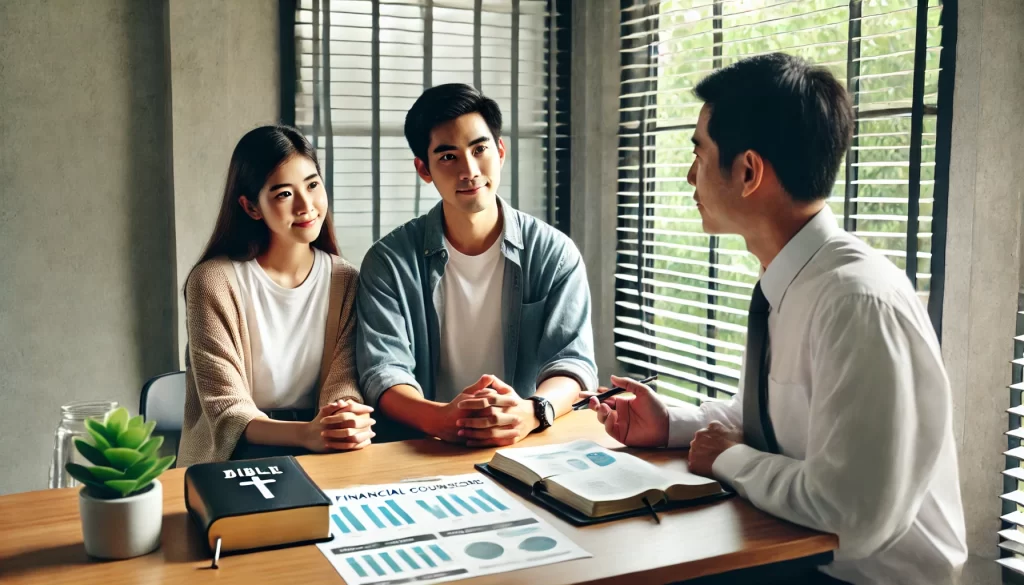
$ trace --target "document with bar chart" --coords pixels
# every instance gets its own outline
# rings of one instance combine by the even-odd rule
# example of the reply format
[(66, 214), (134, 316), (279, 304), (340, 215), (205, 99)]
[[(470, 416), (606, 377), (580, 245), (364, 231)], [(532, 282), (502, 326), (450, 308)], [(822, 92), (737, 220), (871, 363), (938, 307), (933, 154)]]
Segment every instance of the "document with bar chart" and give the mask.
[(510, 496), (489, 479), (477, 473), (416, 481), (324, 491), (333, 502), (331, 512), (333, 540), (317, 545), (348, 585), (391, 585), (410, 584), (425, 585), (590, 557), (586, 552)]

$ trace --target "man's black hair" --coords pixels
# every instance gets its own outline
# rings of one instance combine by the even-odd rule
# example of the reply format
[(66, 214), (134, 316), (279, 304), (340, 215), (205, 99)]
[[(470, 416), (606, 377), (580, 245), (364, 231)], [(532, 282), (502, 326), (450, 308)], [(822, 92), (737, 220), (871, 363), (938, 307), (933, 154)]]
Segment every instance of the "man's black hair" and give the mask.
[(429, 164), (428, 153), (432, 130), (440, 125), (470, 113), (480, 113), (491, 131), (495, 143), (501, 137), (502, 117), (498, 103), (480, 93), (476, 88), (466, 84), (452, 83), (433, 87), (425, 91), (416, 101), (406, 116), (404, 131), (408, 143), (416, 158)]
[(806, 202), (828, 197), (836, 178), (841, 161), (851, 142), (854, 117), (848, 92), (827, 69), (811, 65), (802, 59), (781, 52), (744, 59), (709, 75), (696, 85), (694, 93), (711, 108), (707, 132), (718, 147), (720, 167), (727, 176), (736, 156), (747, 150), (754, 150), (773, 167), (782, 185), (794, 200)]

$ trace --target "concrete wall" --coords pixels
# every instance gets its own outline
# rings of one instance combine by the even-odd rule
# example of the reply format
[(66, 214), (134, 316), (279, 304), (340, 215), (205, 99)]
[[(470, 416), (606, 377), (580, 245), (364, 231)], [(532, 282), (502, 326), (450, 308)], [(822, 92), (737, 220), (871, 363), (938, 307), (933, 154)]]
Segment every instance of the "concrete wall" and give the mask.
[(182, 291), (188, 274), (208, 241), (221, 203), (229, 161), (235, 144), (249, 130), (261, 125), (279, 122), (280, 111), (280, 65), (278, 0), (238, 0), (215, 2), (207, 0), (169, 0), (171, 89), (172, 93), (173, 165), (177, 309), (177, 333), (178, 353), (182, 369), (186, 338)]
[(1020, 253), (1024, 168), (1019, 159), (1024, 146), (1024, 66), (1024, 3), (1014, 0), (960, 1), (954, 105), (943, 339), (943, 353), (954, 394), (954, 429), (958, 440), (962, 490), (972, 562), (965, 574), (965, 583), (990, 583), (996, 578), (995, 563), (978, 561), (996, 558), (1003, 468), (1009, 397), (1006, 387), (1010, 382), (1017, 296), (1024, 274)]
[(592, 322), (595, 340), (596, 358), (601, 382), (606, 385), (609, 375), (621, 373), (615, 361), (614, 335), (616, 236), (617, 218), (618, 140), (617, 136), (620, 74), (619, 67), (619, 7), (617, 2), (590, 2), (586, 0), (576, 0), (573, 4), (571, 99), (571, 125), (573, 137), (571, 153), (571, 203), (570, 234), (581, 252), (587, 270), (592, 298)]
[(52, 0), (25, 2), (2, 0), (0, 6), (0, 243), (0, 367), (0, 494), (44, 488), (61, 405), (71, 400), (114, 399), (136, 412), (141, 384), (151, 376), (178, 368), (176, 326), (181, 266), (190, 266), (210, 232), (232, 147), (245, 129), (274, 120), (279, 111), (277, 0), (236, 0), (214, 3), (186, 0)]
[(45, 488), (54, 430), (60, 419), (60, 406), (70, 400), (114, 399), (135, 409), (145, 376), (174, 366), (174, 347), (166, 332), (173, 326), (172, 284), (171, 199), (167, 126), (167, 71), (162, 48), (162, 8), (159, 2), (96, 0), (89, 2), (0, 2), (0, 119), (0, 248), (0, 369), (0, 470), (0, 493)]

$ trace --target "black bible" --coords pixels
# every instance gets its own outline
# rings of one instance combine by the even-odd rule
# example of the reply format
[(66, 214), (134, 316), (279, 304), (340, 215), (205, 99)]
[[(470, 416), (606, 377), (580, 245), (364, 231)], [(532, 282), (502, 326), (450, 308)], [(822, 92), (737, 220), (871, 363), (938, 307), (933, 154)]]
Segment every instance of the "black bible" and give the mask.
[(330, 500), (309, 477), (293, 456), (199, 464), (189, 467), (185, 474), (185, 502), (187, 510), (205, 537), (211, 551), (215, 549), (217, 538), (221, 538), (221, 551), (225, 553), (330, 540)]

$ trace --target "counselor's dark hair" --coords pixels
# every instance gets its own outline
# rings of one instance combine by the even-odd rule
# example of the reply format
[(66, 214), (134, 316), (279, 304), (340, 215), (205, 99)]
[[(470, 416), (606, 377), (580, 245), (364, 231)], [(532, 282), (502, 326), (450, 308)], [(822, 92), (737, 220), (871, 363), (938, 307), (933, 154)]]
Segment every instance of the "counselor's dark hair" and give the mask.
[(502, 117), (498, 104), (470, 85), (453, 83), (433, 87), (425, 91), (416, 101), (406, 116), (404, 128), (405, 137), (415, 157), (429, 164), (428, 149), (432, 130), (440, 125), (464, 115), (477, 112), (483, 117), (491, 132), (495, 143), (501, 137)]
[(832, 189), (843, 157), (851, 142), (854, 117), (848, 92), (827, 69), (812, 65), (800, 58), (780, 53), (774, 53), (744, 59), (709, 75), (696, 85), (693, 93), (710, 107), (708, 130), (711, 139), (718, 145), (720, 167), (728, 175), (736, 156), (747, 150), (753, 150), (772, 165), (782, 185), (795, 201), (806, 202), (826, 198)]

